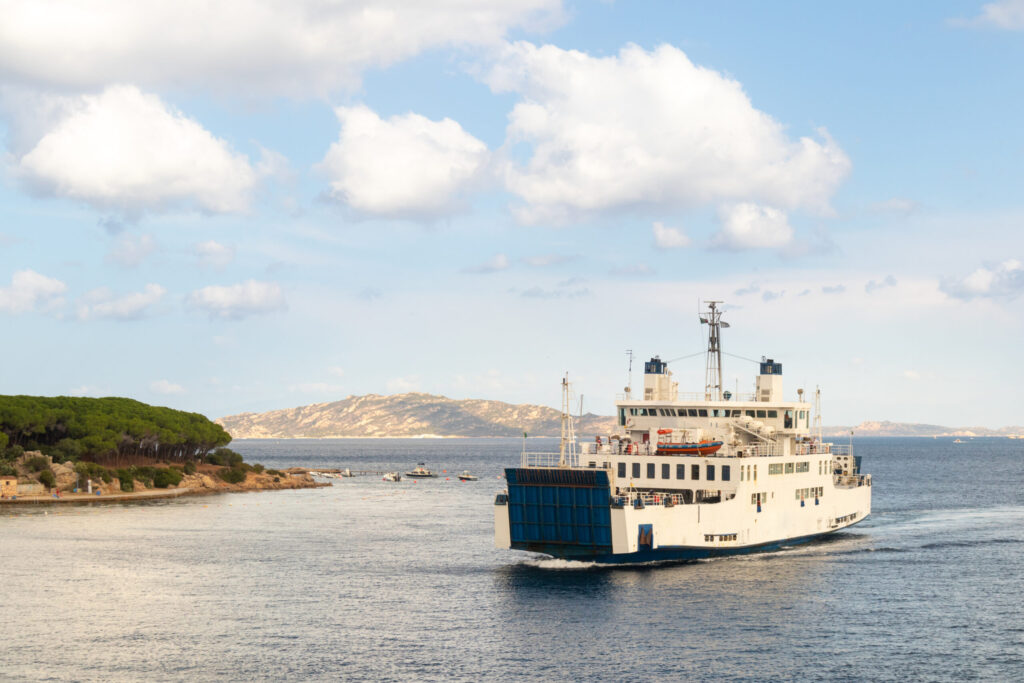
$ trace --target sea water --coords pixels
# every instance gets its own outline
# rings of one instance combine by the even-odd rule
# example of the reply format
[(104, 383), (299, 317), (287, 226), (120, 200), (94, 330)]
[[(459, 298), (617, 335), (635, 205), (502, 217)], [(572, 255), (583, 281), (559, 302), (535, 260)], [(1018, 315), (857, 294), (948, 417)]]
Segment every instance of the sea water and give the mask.
[[(493, 548), (493, 500), (503, 467), (517, 465), (521, 442), (513, 439), (237, 441), (232, 445), (250, 461), (278, 468), (294, 465), (405, 472), (421, 461), (441, 475), (437, 479), (385, 482), (375, 475), (335, 480), (329, 488), (195, 497), (142, 503), (0, 507), (0, 680), (687, 680), (691, 679), (1024, 680), (1024, 440), (854, 439), (865, 472), (873, 474), (873, 513), (865, 522), (825, 540), (774, 553), (661, 566), (610, 567), (562, 561)], [(481, 479), (460, 483), (455, 475), (467, 468)], [(556, 446), (540, 439), (530, 450)]]

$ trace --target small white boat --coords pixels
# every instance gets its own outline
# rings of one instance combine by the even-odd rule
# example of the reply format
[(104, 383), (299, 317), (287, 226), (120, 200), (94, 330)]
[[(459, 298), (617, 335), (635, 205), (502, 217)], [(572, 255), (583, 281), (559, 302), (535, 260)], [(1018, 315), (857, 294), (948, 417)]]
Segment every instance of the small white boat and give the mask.
[(399, 482), (401, 479), (401, 474), (398, 472), (386, 472), (383, 477), (383, 481), (394, 482)]
[(458, 476), (459, 481), (477, 481), (478, 477), (472, 474), (467, 470), (463, 470)]
[(425, 467), (425, 463), (417, 463), (417, 466), (410, 471), (406, 472), (406, 476), (412, 478), (433, 478), (438, 476), (437, 474)]
[(347, 478), (353, 477), (355, 476), (349, 468), (345, 468), (338, 473), (338, 477)]

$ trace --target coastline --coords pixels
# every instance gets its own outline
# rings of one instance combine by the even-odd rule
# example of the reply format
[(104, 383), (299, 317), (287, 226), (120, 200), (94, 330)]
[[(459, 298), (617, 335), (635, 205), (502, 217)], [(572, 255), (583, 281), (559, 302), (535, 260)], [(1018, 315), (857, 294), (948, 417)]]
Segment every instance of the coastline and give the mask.
[(19, 496), (15, 498), (0, 498), (0, 506), (36, 505), (83, 504), (148, 501), (191, 496), (230, 493), (318, 488), (330, 486), (330, 482), (316, 482), (306, 468), (293, 468), (287, 472), (288, 476), (277, 481), (267, 475), (250, 474), (244, 482), (230, 484), (205, 475), (192, 475), (189, 480), (176, 487), (160, 488), (150, 488), (128, 492), (121, 491), (96, 493), (83, 493), (63, 492), (57, 497), (51, 493)]

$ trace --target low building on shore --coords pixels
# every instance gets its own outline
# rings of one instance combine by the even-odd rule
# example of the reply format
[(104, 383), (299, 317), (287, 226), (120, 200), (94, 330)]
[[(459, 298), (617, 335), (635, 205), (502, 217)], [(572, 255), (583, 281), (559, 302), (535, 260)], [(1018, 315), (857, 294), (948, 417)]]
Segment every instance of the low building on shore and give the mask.
[(4, 476), (0, 476), (0, 498), (10, 498), (16, 496), (18, 492), (18, 481), (16, 476), (2, 475)]

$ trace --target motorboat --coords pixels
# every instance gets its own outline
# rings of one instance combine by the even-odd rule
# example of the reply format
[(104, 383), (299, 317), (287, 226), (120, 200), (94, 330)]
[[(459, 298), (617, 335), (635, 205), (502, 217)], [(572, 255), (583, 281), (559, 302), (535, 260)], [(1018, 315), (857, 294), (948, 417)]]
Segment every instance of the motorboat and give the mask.
[(410, 472), (406, 472), (406, 476), (412, 478), (434, 478), (438, 476), (436, 473), (426, 468), (424, 463), (420, 462)]

